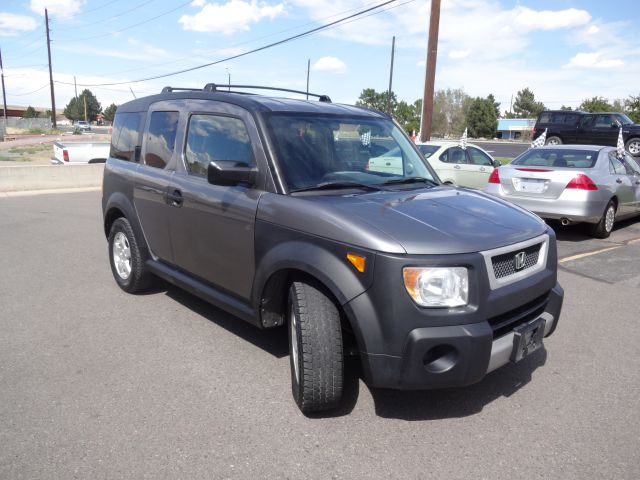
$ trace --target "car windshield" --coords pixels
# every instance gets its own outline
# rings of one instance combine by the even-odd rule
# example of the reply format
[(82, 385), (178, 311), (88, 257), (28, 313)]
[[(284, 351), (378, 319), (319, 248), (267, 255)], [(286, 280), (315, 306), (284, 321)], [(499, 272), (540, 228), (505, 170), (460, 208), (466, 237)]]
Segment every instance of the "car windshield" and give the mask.
[(593, 168), (598, 157), (598, 152), (590, 150), (566, 149), (534, 149), (528, 150), (510, 163), (513, 165), (523, 167), (550, 167), (573, 168)]
[(426, 182), (437, 183), (436, 179), (404, 134), (391, 120), (381, 118), (340, 116), (336, 115), (318, 115), (270, 113), (266, 118), (276, 151), (279, 168), (290, 191), (350, 188), (360, 188), (369, 191), (384, 184), (424, 187)]
[(418, 148), (425, 157), (426, 158), (428, 158), (440, 148), (439, 146), (433, 145), (418, 145)]
[(634, 123), (628, 116), (622, 113), (619, 113), (615, 114), (616, 119), (623, 125), (633, 125)]

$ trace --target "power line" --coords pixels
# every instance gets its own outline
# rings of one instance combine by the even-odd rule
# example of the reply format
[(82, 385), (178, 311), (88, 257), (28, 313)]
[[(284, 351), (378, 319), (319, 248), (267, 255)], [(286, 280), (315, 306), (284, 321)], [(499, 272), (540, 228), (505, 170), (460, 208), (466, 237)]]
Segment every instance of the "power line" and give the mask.
[(78, 15), (75, 16), (85, 15), (92, 12), (99, 10), (118, 2), (122, 0), (112, 0), (112, 1), (104, 3), (101, 5), (95, 8), (82, 12)]
[(45, 88), (49, 87), (49, 83), (46, 84), (39, 88), (30, 92), (21, 93), (17, 94), (8, 94), (10, 93), (6, 94), (11, 97), (24, 96), (26, 96), (35, 93), (44, 89)]
[(329, 23), (273, 43), (216, 61), (169, 73), (125, 82), (116, 82), (97, 84), (77, 84), (81, 86), (90, 87), (120, 85), (143, 82), (163, 78), (193, 71), (239, 58), (283, 44), (330, 28), (336, 25), (381, 8), (397, 0), (389, 0), (387, 1)]

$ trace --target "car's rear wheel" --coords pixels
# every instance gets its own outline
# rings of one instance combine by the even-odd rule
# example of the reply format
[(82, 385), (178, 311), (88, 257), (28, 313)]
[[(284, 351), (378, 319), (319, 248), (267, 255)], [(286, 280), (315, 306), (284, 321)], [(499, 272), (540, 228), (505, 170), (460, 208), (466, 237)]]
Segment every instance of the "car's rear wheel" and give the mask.
[(610, 200), (607, 205), (605, 209), (602, 217), (598, 223), (591, 225), (591, 233), (593, 237), (600, 238), (605, 238), (609, 237), (614, 225), (615, 221), (616, 206), (614, 201)]
[(289, 338), (292, 391), (294, 399), (303, 413), (327, 410), (338, 406), (342, 396), (344, 372), (342, 333), (339, 312), (333, 301), (319, 289), (309, 283), (295, 282), (290, 286), (287, 312)]
[(563, 143), (560, 137), (556, 136), (551, 136), (546, 139), (545, 145), (560, 145)]
[(140, 248), (132, 228), (130, 224), (126, 218), (120, 217), (114, 221), (109, 234), (109, 255), (112, 272), (117, 283), (123, 290), (129, 293), (135, 293), (144, 290), (149, 286), (151, 275), (147, 270), (144, 261)]
[(632, 138), (627, 141), (625, 145), (625, 148), (631, 155), (636, 156), (640, 156), (640, 138)]

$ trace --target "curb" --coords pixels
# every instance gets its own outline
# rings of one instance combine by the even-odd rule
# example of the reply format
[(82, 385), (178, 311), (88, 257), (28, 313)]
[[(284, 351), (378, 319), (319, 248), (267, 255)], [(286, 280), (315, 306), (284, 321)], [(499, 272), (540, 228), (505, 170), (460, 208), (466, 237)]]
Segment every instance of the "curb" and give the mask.
[(14, 192), (49, 191), (53, 190), (66, 189), (101, 188), (104, 164), (91, 164), (89, 165), (40, 165), (10, 166), (0, 167), (0, 194)]

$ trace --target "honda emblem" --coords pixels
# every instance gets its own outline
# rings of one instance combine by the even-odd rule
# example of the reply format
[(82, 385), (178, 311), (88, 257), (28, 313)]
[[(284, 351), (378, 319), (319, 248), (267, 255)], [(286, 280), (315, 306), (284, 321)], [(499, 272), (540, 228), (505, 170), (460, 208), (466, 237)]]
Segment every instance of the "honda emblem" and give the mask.
[(526, 255), (524, 251), (517, 253), (514, 257), (514, 262), (515, 270), (518, 271), (522, 270), (524, 268), (525, 264)]

